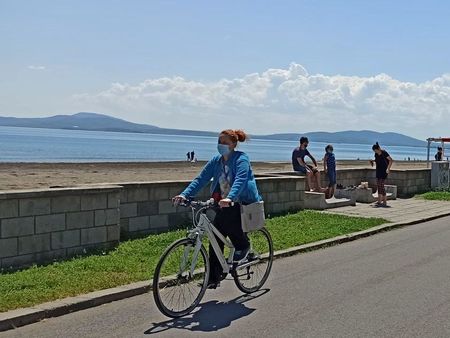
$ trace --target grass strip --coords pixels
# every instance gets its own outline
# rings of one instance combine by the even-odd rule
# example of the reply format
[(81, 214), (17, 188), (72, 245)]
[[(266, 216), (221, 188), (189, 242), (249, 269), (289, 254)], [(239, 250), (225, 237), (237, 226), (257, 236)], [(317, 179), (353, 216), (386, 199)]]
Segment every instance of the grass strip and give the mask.
[(432, 192), (427, 192), (423, 194), (418, 195), (419, 198), (422, 198), (428, 200), (429, 200), (450, 201), (450, 191), (430, 191)]
[[(138, 281), (150, 280), (158, 260), (165, 248), (173, 241), (185, 236), (185, 230), (179, 230), (155, 235), (151, 235), (143, 239), (130, 240), (122, 243), (113, 251), (103, 254), (77, 258), (44, 266), (34, 266), (25, 270), (0, 274), (0, 313), (22, 307), (27, 307), (53, 300), (118, 286)], [(268, 219), (266, 225), (273, 239), (275, 250), (285, 249), (296, 246), (370, 228), (388, 222), (379, 218), (361, 218), (330, 214), (307, 210), (292, 214)]]

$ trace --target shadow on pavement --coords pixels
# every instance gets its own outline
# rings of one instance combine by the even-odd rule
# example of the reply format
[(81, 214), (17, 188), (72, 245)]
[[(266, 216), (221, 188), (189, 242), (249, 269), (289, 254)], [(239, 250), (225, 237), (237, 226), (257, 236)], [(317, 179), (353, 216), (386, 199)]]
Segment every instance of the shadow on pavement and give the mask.
[(157, 323), (153, 323), (153, 326), (143, 333), (148, 334), (160, 333), (170, 329), (182, 329), (191, 331), (214, 332), (229, 326), (233, 321), (242, 318), (251, 314), (255, 309), (249, 308), (244, 305), (245, 302), (259, 297), (270, 291), (270, 289), (262, 289), (252, 294), (240, 296), (227, 302), (220, 302), (215, 300), (200, 304), (196, 311), (186, 316)]

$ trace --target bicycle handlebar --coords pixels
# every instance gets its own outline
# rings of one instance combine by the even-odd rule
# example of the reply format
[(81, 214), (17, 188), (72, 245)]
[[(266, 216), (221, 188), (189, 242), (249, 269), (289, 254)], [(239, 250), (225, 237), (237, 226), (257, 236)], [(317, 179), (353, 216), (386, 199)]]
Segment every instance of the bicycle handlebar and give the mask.
[[(185, 207), (192, 207), (196, 208), (201, 207), (199, 208), (207, 207), (205, 208), (217, 207), (218, 205), (218, 203), (212, 198), (206, 201), (198, 201), (188, 200), (188, 199), (178, 203), (174, 202), (174, 205), (177, 205)], [(230, 206), (234, 206), (235, 204), (235, 202), (230, 202), (229, 204)]]

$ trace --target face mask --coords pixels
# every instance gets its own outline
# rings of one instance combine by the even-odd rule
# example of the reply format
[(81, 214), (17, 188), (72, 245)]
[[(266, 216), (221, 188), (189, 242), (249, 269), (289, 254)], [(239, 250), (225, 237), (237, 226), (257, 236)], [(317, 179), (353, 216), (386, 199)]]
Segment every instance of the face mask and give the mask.
[(220, 155), (225, 156), (229, 155), (231, 152), (229, 145), (223, 144), (218, 144), (217, 147), (217, 149)]
[(329, 154), (332, 154), (334, 152), (331, 150), (327, 150), (328, 155)]

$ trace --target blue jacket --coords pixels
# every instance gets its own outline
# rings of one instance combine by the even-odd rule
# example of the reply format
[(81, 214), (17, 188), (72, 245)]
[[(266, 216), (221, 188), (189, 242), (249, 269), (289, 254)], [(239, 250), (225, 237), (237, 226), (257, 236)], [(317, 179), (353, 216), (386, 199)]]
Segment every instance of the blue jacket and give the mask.
[[(228, 159), (227, 164), (231, 171), (231, 189), (228, 196), (222, 198), (228, 198), (235, 202), (240, 202), (244, 204), (248, 204), (263, 200), (262, 199), (257, 188), (256, 183), (250, 164), (249, 158), (244, 152), (238, 151), (233, 151)], [(189, 185), (181, 194), (182, 195), (188, 198), (193, 197), (212, 179), (210, 190), (212, 195), (219, 183), (219, 178), (222, 172), (222, 156), (218, 154), (211, 159), (205, 166), (201, 172)]]

